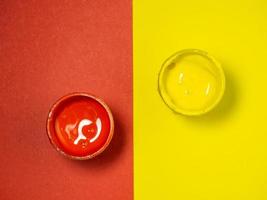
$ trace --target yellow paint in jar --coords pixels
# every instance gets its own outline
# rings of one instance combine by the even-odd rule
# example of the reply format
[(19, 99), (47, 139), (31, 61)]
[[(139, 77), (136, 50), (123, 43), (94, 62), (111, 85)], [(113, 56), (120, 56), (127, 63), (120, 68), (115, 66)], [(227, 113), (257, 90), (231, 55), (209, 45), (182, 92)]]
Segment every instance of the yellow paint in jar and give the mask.
[(225, 87), (225, 80), (224, 73), (219, 63), (214, 58), (203, 51), (195, 49), (188, 49), (176, 53), (165, 61), (161, 69), (159, 76), (159, 92), (164, 102), (174, 111), (186, 115), (198, 115), (206, 113), (216, 106), (221, 99), (223, 95)]

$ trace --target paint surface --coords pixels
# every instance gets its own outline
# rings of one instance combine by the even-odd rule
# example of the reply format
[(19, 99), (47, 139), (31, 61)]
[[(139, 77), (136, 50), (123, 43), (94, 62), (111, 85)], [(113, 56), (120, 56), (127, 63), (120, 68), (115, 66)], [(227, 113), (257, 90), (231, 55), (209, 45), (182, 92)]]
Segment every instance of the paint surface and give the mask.
[(91, 155), (99, 150), (104, 146), (107, 141), (108, 137), (110, 133), (110, 121), (108, 113), (102, 105), (94, 99), (86, 98), (81, 98), (65, 103), (59, 112), (56, 117), (55, 124), (55, 129), (56, 135), (61, 147), (64, 151), (69, 153), (70, 155), (79, 156)]
[(209, 110), (220, 100), (221, 96), (224, 91), (224, 75), (221, 71), (219, 67), (210, 58), (199, 53), (194, 53), (193, 50), (186, 50), (186, 52), (179, 54), (174, 55), (167, 60), (162, 67), (159, 77), (159, 91), (163, 99), (168, 106), (175, 111), (179, 113), (186, 114), (195, 114), (197, 115)]

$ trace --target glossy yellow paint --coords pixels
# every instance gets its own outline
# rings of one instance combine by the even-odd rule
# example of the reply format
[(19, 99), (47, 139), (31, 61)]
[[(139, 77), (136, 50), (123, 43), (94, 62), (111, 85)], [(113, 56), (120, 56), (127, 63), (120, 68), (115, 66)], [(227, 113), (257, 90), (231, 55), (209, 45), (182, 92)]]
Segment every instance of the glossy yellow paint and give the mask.
[(185, 49), (176, 53), (167, 59), (162, 66), (159, 74), (158, 85), (158, 90), (163, 100), (169, 108), (175, 112), (186, 115), (193, 116), (200, 115), (208, 112), (214, 108), (219, 102), (224, 94), (225, 84), (225, 78), (224, 73), (218, 61), (206, 52), (201, 50), (193, 49)]
[[(215, 1), (209, 0), (191, 0), (187, 1), (173, 0), (158, 1), (146, 0), (133, 0), (134, 62), (134, 186), (136, 200), (170, 200), (174, 199), (191, 200), (267, 200), (267, 96), (266, 92), (267, 82), (267, 1), (261, 0), (238, 0), (234, 1), (226, 0)], [(206, 115), (195, 117), (186, 117), (172, 112), (163, 102), (157, 90), (157, 80), (159, 71), (163, 62), (176, 51), (189, 48), (202, 49), (214, 55), (221, 63), (226, 75), (226, 91), (221, 103), (212, 111)]]

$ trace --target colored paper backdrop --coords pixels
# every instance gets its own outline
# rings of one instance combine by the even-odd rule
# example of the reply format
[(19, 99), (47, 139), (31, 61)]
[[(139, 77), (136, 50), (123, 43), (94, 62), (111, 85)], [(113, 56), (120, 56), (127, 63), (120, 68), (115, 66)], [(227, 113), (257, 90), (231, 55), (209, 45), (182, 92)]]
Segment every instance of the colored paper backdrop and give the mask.
[[(10, 200), (19, 199), (47, 199), (144, 200), (150, 199), (217, 200), (267, 200), (267, 133), (266, 129), (267, 95), (265, 94), (267, 66), (266, 56), (267, 36), (267, 3), (262, 0), (229, 1), (193, 0), (188, 1), (172, 0), (161, 1), (143, 0), (122, 0), (32, 1), (2, 0), (0, 4), (0, 124), (1, 131), (0, 150), (0, 199)], [(83, 162), (71, 161), (59, 155), (50, 145), (45, 132), (46, 119), (50, 106), (61, 96), (73, 91), (82, 91), (92, 93), (103, 98), (112, 109), (115, 119), (115, 134), (110, 147), (96, 159)], [(164, 105), (157, 91), (157, 77), (161, 66), (165, 59), (175, 52), (187, 48), (198, 48), (207, 51), (218, 59), (221, 63), (226, 75), (226, 92), (222, 101), (216, 109), (206, 115), (199, 117), (187, 117), (175, 114)]]
[[(131, 1), (125, 0), (108, 1), (106, 0), (88, 1), (9, 1), (0, 1), (0, 128), (1, 132), (0, 149), (0, 200), (60, 199), (82, 199), (107, 200), (122, 199), (128, 200), (133, 199), (132, 124), (132, 36)], [(66, 159), (57, 153), (49, 143), (46, 133), (46, 119), (50, 106), (61, 96), (74, 91), (89, 92), (101, 97), (108, 103), (112, 110), (116, 121), (115, 134), (110, 147), (100, 156), (96, 159), (83, 162), (77, 162)]]
[[(267, 199), (267, 130), (266, 126), (267, 96), (265, 91), (267, 83), (267, 57), (267, 1), (257, 0), (233, 1), (227, 0), (219, 1), (205, 0), (201, 1), (195, 0), (186, 1), (176, 0), (157, 1), (147, 0), (135, 0), (133, 4), (134, 44), (134, 126), (135, 199), (155, 199), (212, 200), (248, 200), (252, 199), (263, 200)], [(216, 57), (221, 62), (226, 74), (226, 93), (221, 103), (213, 112), (201, 117), (186, 117), (175, 114), (164, 105), (157, 91), (157, 75), (164, 60), (177, 51), (186, 48), (197, 48), (205, 50)]]

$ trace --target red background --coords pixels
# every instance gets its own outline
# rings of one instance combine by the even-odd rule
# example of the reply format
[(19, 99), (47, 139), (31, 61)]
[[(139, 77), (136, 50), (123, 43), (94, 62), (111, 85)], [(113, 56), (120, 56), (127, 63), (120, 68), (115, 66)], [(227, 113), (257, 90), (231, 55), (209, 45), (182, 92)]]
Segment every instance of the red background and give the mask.
[[(0, 5), (0, 134), (0, 200), (31, 199), (60, 199), (127, 200), (133, 198), (132, 101), (132, 27), (131, 0), (67, 0), (23, 1), (1, 0)], [(78, 91), (89, 92), (103, 98), (112, 109), (115, 120), (115, 135), (108, 149), (101, 155), (93, 160), (83, 161), (72, 161), (61, 156), (51, 146), (46, 135), (46, 119), (50, 106), (60, 97), (68, 93)]]

